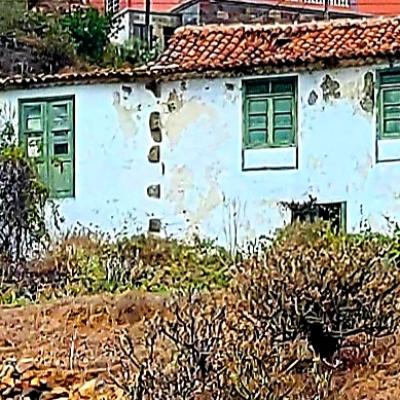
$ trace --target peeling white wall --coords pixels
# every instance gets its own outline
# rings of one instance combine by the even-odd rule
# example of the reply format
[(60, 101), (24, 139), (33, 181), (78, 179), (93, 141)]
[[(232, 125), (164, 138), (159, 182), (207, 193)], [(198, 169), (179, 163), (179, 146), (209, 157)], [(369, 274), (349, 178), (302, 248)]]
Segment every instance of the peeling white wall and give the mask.
[[(185, 82), (183, 88), (180, 82), (164, 85), (163, 92), (172, 93), (179, 99), (177, 110), (163, 118), (166, 138), (163, 144), (162, 159), (167, 166), (162, 186), (167, 194), (162, 202), (170, 204), (164, 208), (163, 220), (168, 232), (198, 230), (205, 235), (217, 238), (228, 243), (250, 239), (263, 234), (270, 234), (290, 220), (290, 213), (279, 204), (283, 201), (306, 201), (311, 194), (321, 203), (347, 202), (347, 231), (357, 231), (365, 219), (375, 231), (389, 229), (386, 216), (399, 221), (400, 215), (399, 187), (400, 171), (400, 162), (376, 162), (376, 108), (366, 111), (359, 104), (365, 97), (364, 75), (371, 70), (375, 75), (374, 68), (359, 68), (354, 69), (315, 72), (298, 75), (298, 152), (297, 168), (280, 170), (242, 171), (242, 79), (193, 80)], [(321, 85), (327, 74), (339, 84), (340, 97), (324, 100)], [(394, 158), (400, 159), (399, 141), (386, 140), (384, 145), (392, 150)], [(281, 150), (271, 149), (275, 156)], [(261, 155), (263, 150), (253, 150)], [(315, 93), (317, 98), (310, 101)]]
[[(61, 87), (1, 92), (0, 101), (8, 101), (16, 108), (18, 99), (68, 95), (74, 95), (76, 104), (76, 198), (60, 200), (60, 209), (66, 220), (65, 227), (78, 223), (98, 226), (104, 230), (120, 230), (126, 220), (132, 231), (137, 228), (147, 230), (150, 218), (161, 219), (163, 233), (180, 236), (196, 232), (229, 245), (264, 234), (269, 234), (290, 221), (290, 213), (279, 205), (283, 201), (305, 201), (311, 194), (321, 202), (347, 202), (347, 231), (357, 230), (364, 217), (375, 230), (388, 230), (386, 216), (400, 220), (400, 162), (376, 162), (376, 111), (364, 111), (360, 104), (364, 94), (364, 75), (375, 68), (360, 68), (300, 74), (298, 89), (298, 131), (297, 168), (277, 170), (242, 171), (242, 78), (233, 78), (163, 83), (161, 98), (156, 98), (142, 83)], [(339, 84), (340, 97), (324, 100), (321, 84), (327, 73)], [(150, 113), (160, 111), (162, 140), (159, 144), (154, 142), (149, 129)], [(398, 141), (386, 141), (380, 153), (391, 152), (400, 160), (400, 147)], [(149, 149), (155, 145), (160, 145), (160, 161), (151, 164), (148, 159)], [(147, 193), (149, 185), (161, 185), (160, 198), (150, 198)]]
[[(120, 231), (126, 222), (132, 231), (138, 227), (147, 227), (149, 216), (151, 216), (154, 200), (148, 198), (146, 191), (148, 183), (159, 179), (160, 166), (148, 163), (147, 152), (151, 145), (151, 139), (148, 129), (149, 115), (156, 103), (155, 96), (141, 85), (136, 85), (129, 95), (126, 89), (134, 87), (131, 85), (93, 85), (89, 86), (75, 86), (5, 92), (0, 92), (0, 102), (10, 102), (16, 110), (18, 106), (18, 99), (39, 98), (75, 95), (75, 198), (58, 200), (60, 211), (65, 220), (65, 228), (72, 226), (79, 222), (86, 226), (98, 227), (108, 231)], [(132, 97), (136, 98), (134, 102), (129, 101)]]

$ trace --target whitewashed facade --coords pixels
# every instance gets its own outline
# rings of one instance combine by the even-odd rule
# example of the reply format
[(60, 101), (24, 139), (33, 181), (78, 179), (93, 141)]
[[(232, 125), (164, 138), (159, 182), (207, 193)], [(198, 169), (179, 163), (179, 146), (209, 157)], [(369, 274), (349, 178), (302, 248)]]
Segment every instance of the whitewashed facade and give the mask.
[(33, 99), (74, 97), (74, 197), (57, 200), (67, 228), (81, 222), (84, 226), (95, 226), (107, 231), (120, 230), (126, 222), (130, 230), (159, 231), (163, 234), (181, 237), (194, 232), (230, 245), (273, 232), (291, 221), (291, 212), (280, 202), (305, 201), (311, 194), (320, 203), (340, 203), (343, 207), (343, 223), (347, 231), (357, 231), (364, 219), (375, 230), (389, 230), (387, 218), (400, 220), (400, 139), (379, 139), (377, 134), (379, 91), (376, 87), (377, 72), (388, 67), (382, 66), (365, 67), (274, 75), (274, 79), (290, 75), (296, 79), (296, 146), (243, 150), (243, 84), (248, 79), (263, 79), (263, 76), (204, 79), (165, 82), (160, 84), (160, 93), (147, 89), (142, 81), (119, 83), (45, 87), (40, 89), (16, 89), (0, 92), (0, 102), (8, 103), (17, 110), (22, 100)]

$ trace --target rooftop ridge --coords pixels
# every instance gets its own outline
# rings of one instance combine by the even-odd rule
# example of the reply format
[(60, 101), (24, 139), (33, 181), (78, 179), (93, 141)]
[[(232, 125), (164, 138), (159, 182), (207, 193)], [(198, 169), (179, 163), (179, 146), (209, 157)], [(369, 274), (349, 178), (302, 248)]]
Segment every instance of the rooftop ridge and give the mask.
[(353, 58), (360, 61), (367, 57), (389, 57), (400, 56), (400, 17), (390, 17), (365, 18), (357, 19), (338, 19), (326, 21), (315, 21), (296, 24), (259, 24), (211, 25), (183, 27), (177, 30), (172, 37), (167, 49), (158, 60), (158, 66), (175, 66), (176, 72), (212, 71), (234, 69), (246, 69), (250, 70), (255, 67), (285, 67), (323, 63), (328, 63), (331, 67), (343, 61)]

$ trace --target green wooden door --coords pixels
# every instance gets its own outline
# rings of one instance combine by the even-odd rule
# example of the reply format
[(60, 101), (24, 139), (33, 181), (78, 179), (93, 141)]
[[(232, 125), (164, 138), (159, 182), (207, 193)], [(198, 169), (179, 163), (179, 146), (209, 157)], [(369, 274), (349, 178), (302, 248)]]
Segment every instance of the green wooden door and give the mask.
[(21, 138), (22, 144), (26, 151), (28, 156), (35, 164), (38, 173), (43, 182), (48, 182), (48, 170), (47, 166), (48, 154), (46, 127), (46, 103), (41, 103), (37, 102), (35, 103), (26, 103), (22, 104), (20, 130), (21, 128)]
[(73, 99), (63, 99), (61, 100), (22, 102), (20, 110), (20, 138), (29, 158), (33, 160), (39, 175), (43, 182), (47, 185), (51, 197), (55, 198), (74, 197), (74, 120)]

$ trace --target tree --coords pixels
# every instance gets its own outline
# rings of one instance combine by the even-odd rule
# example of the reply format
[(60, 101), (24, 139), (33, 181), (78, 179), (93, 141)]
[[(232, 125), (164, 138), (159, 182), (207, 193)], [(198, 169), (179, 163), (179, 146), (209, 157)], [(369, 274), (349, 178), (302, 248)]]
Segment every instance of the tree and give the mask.
[(60, 22), (63, 28), (68, 32), (75, 44), (77, 53), (80, 56), (86, 58), (91, 62), (96, 63), (100, 62), (109, 41), (109, 37), (112, 30), (112, 24), (111, 17), (107, 15), (102, 15), (95, 9), (90, 9), (86, 10), (81, 10), (65, 15), (60, 18)]

